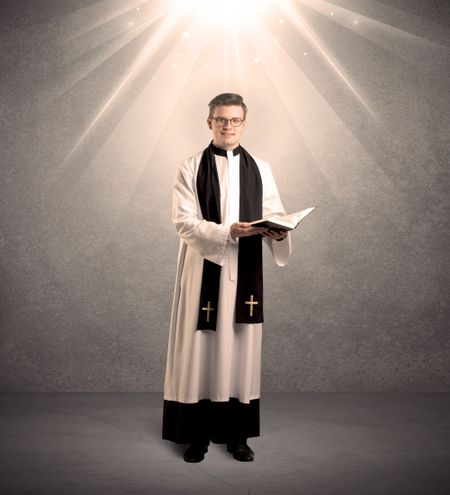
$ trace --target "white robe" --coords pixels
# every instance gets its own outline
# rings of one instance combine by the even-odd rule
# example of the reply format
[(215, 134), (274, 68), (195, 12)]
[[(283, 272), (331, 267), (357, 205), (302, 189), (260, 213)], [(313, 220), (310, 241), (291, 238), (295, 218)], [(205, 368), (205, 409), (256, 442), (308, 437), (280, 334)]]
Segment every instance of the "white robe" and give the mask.
[[(236, 324), (234, 320), (237, 279), (238, 241), (234, 242), (229, 234), (231, 224), (239, 220), (239, 155), (234, 156), (229, 150), (226, 157), (215, 155), (220, 186), (222, 224), (203, 220), (196, 192), (196, 179), (202, 152), (196, 154), (186, 160), (179, 166), (174, 185), (172, 212), (172, 220), (180, 237), (177, 272), (171, 318), (165, 379), (164, 400), (186, 403), (195, 403), (202, 399), (222, 402), (234, 397), (244, 404), (260, 397), (262, 324)], [(205, 258), (222, 266), (221, 272), (216, 331), (196, 329), (198, 314), (203, 264)], [(263, 182), (263, 216), (274, 213), (285, 213), (269, 163), (255, 158)], [(265, 238), (277, 264), (282, 267), (287, 263), (291, 253), (291, 243), (289, 234), (283, 241), (275, 241), (269, 238)]]

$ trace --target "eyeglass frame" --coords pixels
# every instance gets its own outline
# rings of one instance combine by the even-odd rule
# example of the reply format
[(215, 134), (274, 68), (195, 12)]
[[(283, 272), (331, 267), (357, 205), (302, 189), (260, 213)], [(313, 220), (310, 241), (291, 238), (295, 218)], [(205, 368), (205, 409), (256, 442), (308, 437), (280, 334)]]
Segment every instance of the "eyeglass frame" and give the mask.
[[(215, 120), (217, 125), (221, 127), (223, 127), (229, 122), (232, 126), (233, 127), (240, 127), (245, 120), (245, 119), (240, 118), (236, 117), (229, 119), (220, 116), (218, 117), (209, 117), (210, 119)], [(239, 120), (240, 122), (239, 124), (235, 125), (231, 122), (234, 120)], [(221, 125), (218, 121), (218, 119), (224, 120), (223, 121), (223, 123)]]

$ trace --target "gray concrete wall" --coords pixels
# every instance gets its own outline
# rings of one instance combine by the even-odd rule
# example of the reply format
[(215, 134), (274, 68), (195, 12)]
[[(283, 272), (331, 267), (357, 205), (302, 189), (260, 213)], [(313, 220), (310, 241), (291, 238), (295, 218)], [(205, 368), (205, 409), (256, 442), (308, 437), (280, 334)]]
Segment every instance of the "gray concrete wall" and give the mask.
[(250, 36), (225, 49), (222, 36), (191, 29), (189, 37), (181, 35), (190, 27), (180, 20), (138, 71), (132, 65), (161, 24), (156, 22), (138, 36), (134, 30), (156, 5), (154, 1), (136, 11), (139, 2), (129, 2), (129, 11), (120, 14), (125, 2), (55, 1), (1, 2), (1, 79), (0, 388), (9, 391), (162, 391), (170, 309), (178, 241), (170, 221), (171, 185), (177, 162), (210, 142), (205, 122), (208, 100), (225, 89), (243, 93), (250, 108), (248, 129), (242, 144), (253, 153), (270, 161), (288, 211), (317, 204), (317, 211), (293, 234), (294, 252), (289, 268), (276, 269), (266, 255), (266, 318), (263, 343), (262, 389), (276, 391), (315, 391), (446, 390), (450, 389), (448, 319), (448, 188), (450, 81), (450, 14), (446, 1), (336, 2), (336, 13), (323, 15), (305, 6), (299, 10), (324, 45), (316, 48), (294, 27), (293, 18), (274, 10), (264, 18), (266, 29), (278, 38)]

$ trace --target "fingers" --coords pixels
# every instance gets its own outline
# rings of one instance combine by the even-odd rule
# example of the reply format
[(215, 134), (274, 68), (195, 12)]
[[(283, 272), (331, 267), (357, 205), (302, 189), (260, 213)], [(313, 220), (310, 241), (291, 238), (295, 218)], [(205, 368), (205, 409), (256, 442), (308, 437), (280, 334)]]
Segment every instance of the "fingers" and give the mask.
[(262, 234), (264, 231), (264, 229), (252, 227), (251, 226), (249, 227), (244, 227), (241, 229), (241, 233), (240, 235), (241, 237), (246, 236), (251, 236), (259, 234)]
[(262, 234), (267, 230), (263, 228), (252, 227), (249, 229), (250, 235), (260, 234)]
[(266, 229), (258, 227), (253, 227), (250, 223), (246, 222), (236, 222), (231, 226), (233, 238), (250, 236), (259, 234), (263, 234), (266, 230)]
[(283, 240), (287, 235), (287, 231), (267, 230), (265, 233), (265, 235), (271, 238), (280, 241), (278, 240)]

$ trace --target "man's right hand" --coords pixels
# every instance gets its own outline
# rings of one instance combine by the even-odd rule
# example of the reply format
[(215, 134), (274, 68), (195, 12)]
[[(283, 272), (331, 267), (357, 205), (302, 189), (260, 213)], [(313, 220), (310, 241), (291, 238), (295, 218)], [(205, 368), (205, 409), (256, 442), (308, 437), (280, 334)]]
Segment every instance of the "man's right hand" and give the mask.
[(236, 222), (231, 225), (230, 229), (230, 233), (234, 241), (239, 237), (244, 237), (256, 235), (266, 233), (267, 229), (259, 227), (255, 227), (251, 226), (249, 222)]

